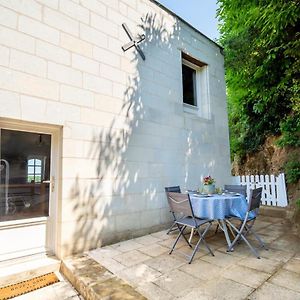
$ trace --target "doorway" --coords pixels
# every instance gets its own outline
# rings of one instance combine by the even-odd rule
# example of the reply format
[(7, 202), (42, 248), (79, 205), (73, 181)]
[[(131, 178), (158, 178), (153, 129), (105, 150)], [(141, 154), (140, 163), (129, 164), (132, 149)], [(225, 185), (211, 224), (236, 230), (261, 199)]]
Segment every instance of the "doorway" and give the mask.
[(55, 254), (56, 236), (56, 216), (58, 161), (58, 145), (59, 129), (50, 127), (36, 125), (5, 123), (0, 121), (0, 242), (1, 246), (0, 251), (0, 261), (40, 253), (46, 253)]

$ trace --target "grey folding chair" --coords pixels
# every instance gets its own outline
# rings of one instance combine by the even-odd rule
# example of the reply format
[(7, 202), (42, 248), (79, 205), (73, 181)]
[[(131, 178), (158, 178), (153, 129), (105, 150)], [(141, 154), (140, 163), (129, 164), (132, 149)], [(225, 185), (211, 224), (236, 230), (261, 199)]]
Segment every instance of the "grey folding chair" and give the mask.
[[(224, 188), (226, 191), (231, 192), (238, 193), (242, 195), (246, 198), (247, 196), (247, 186), (243, 185), (225, 185)], [(218, 223), (215, 231), (215, 235), (218, 231), (219, 225)], [(230, 227), (229, 228), (229, 229), (233, 236), (234, 236), (234, 234)]]
[(238, 193), (242, 195), (246, 198), (247, 196), (247, 186), (243, 185), (226, 185), (225, 184), (224, 189), (230, 192)]
[[(172, 192), (181, 193), (181, 191), (180, 186), (172, 186), (170, 187), (165, 187), (165, 191), (166, 193), (168, 192)], [(172, 225), (167, 232), (168, 235), (170, 232), (178, 230), (178, 226), (177, 228), (175, 221), (176, 220), (174, 217), (174, 221)]]
[[(262, 187), (256, 189), (250, 190), (250, 195), (248, 203), (248, 209), (245, 215), (244, 219), (236, 217), (231, 218), (240, 220), (240, 225), (238, 228), (228, 219), (225, 220), (237, 234), (228, 249), (228, 251), (231, 251), (237, 242), (241, 239), (246, 243), (255, 256), (259, 259), (260, 257), (257, 251), (250, 243), (246, 238), (249, 233), (253, 234), (263, 249), (268, 250), (265, 244), (253, 229), (253, 226), (261, 203)], [(249, 216), (251, 211), (256, 212), (255, 216)]]
[[(189, 260), (189, 264), (191, 263), (199, 247), (201, 242), (203, 243), (208, 250), (212, 256), (214, 256), (213, 252), (207, 244), (205, 240), (205, 236), (211, 225), (212, 220), (195, 218), (194, 214), (190, 199), (189, 194), (185, 194), (170, 192), (166, 192), (171, 212), (173, 215), (176, 225), (180, 231), (169, 253), (170, 255), (174, 251), (175, 247), (181, 236), (185, 239), (190, 248), (193, 248), (191, 244), (184, 235), (185, 228), (190, 228), (196, 230), (199, 235), (199, 239), (193, 251), (191, 256), (187, 256)], [(200, 227), (205, 224), (207, 225), (202, 233)]]

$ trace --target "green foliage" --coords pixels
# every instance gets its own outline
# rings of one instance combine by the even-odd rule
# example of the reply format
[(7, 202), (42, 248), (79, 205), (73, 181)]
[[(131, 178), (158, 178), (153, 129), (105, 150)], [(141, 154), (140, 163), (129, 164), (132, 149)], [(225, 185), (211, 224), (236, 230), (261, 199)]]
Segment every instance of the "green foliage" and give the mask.
[(299, 158), (293, 157), (286, 163), (284, 168), (286, 176), (286, 179), (288, 183), (296, 183), (299, 181), (300, 177), (300, 162)]
[(230, 135), (231, 139), (231, 149), (233, 153), (240, 155), (257, 150), (268, 134), (277, 135), (283, 133), (282, 145), (297, 145), (296, 141), (299, 131), (300, 101), (299, 97), (300, 91), (299, 73), (300, 67), (300, 34), (297, 30), (300, 26), (300, 5), (298, 0), (271, 0), (267, 1), (257, 0), (218, 0), (220, 7), (218, 14), (221, 24), (220, 28), (221, 36), (220, 42), (224, 48), (228, 99)]
[(300, 147), (300, 118), (296, 116), (288, 116), (284, 121), (280, 123), (280, 127), (282, 135), (282, 137), (278, 140), (277, 144), (282, 147), (285, 146), (289, 146)]
[(296, 202), (296, 204), (300, 210), (300, 200), (299, 198)]

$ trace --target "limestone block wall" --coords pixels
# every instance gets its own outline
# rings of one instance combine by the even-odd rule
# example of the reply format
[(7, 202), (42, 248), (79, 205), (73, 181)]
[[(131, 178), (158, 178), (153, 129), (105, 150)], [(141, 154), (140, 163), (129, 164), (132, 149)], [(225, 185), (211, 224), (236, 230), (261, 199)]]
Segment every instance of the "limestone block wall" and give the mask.
[[(230, 181), (230, 165), (223, 57), (218, 46), (195, 30), (150, 0), (0, 0), (0, 118), (58, 125), (62, 127), (61, 190), (58, 201), (59, 212), (56, 218), (58, 226), (57, 255), (61, 256), (146, 233), (162, 227), (171, 220), (163, 187), (170, 185), (180, 185), (182, 189), (198, 187), (202, 176), (211, 175), (215, 177), (219, 186)], [(181, 50), (207, 64), (207, 91), (206, 116), (187, 112), (182, 102)], [(140, 45), (146, 57), (145, 62), (133, 48), (124, 53), (120, 47), (129, 41), (122, 27), (125, 22), (134, 35), (145, 33), (147, 39)]]

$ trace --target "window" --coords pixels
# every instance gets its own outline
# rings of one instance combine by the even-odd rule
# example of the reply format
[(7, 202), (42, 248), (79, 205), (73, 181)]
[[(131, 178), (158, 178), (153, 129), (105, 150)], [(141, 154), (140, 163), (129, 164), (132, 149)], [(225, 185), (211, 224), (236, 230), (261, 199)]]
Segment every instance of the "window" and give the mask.
[(185, 53), (182, 53), (182, 83), (183, 101), (185, 108), (185, 112), (191, 112), (195, 113), (204, 118), (209, 118), (209, 110), (207, 76), (207, 64), (204, 63), (190, 56)]
[(196, 92), (197, 94), (196, 85), (196, 70), (187, 65), (183, 63), (182, 66), (182, 73), (183, 93), (183, 102), (190, 105), (197, 106), (197, 101)]
[(42, 159), (36, 158), (29, 158), (27, 164), (27, 182), (29, 183), (33, 182), (35, 183), (39, 183), (42, 181), (43, 169)]

